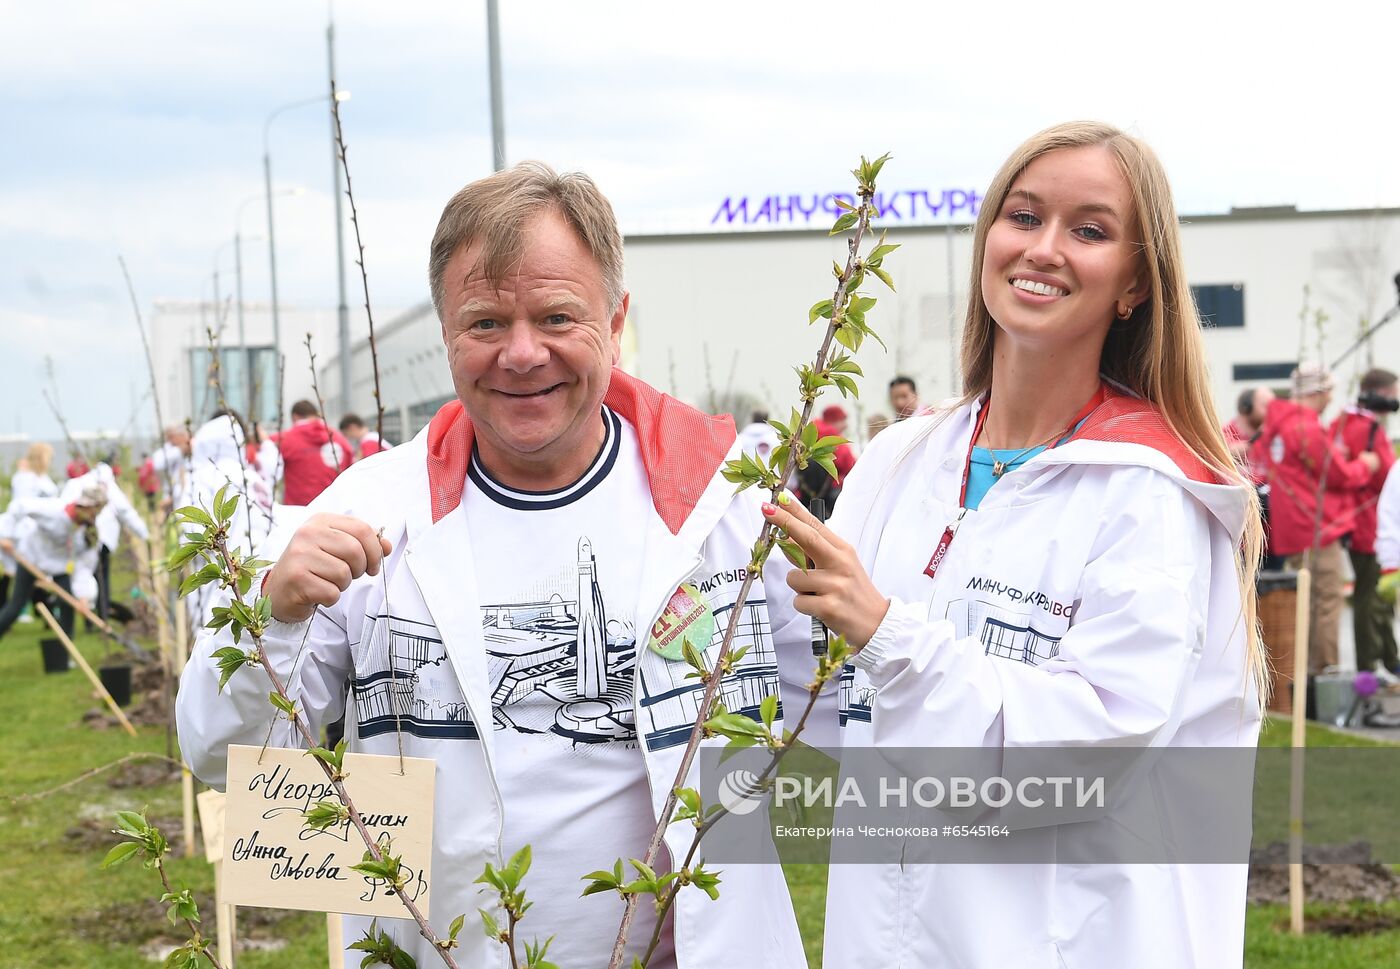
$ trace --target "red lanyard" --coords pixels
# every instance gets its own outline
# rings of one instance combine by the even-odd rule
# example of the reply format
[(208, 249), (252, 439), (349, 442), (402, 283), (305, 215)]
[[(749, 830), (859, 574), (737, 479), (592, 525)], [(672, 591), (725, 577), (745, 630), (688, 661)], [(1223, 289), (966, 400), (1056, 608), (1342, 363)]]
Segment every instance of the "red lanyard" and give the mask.
[[(984, 397), (970, 440), (959, 491), (959, 510), (954, 520), (948, 524), (924, 571), (929, 578), (934, 578), (938, 568), (948, 551), (967, 510), (966, 501), (974, 448), (984, 426), (989, 410), (989, 400)], [(1099, 406), (1108, 398), (1107, 388), (1101, 380), (1097, 391), (1073, 418), (1065, 432), (1069, 434), (1076, 428)], [(1065, 435), (1061, 434), (1045, 448), (1054, 448)]]

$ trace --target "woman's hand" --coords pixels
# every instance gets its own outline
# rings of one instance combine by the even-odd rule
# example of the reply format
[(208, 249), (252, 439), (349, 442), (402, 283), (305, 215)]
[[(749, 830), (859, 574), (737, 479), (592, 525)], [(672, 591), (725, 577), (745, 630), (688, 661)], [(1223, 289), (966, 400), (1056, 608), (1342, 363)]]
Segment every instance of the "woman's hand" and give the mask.
[(852, 648), (857, 650), (865, 646), (882, 622), (890, 603), (873, 584), (852, 547), (814, 517), (794, 499), (781, 506), (765, 502), (761, 510), (768, 521), (784, 530), (807, 553), (810, 563), (808, 570), (794, 570), (788, 576), (788, 584), (796, 592), (795, 607), (801, 613), (817, 617), (832, 631), (845, 637)]

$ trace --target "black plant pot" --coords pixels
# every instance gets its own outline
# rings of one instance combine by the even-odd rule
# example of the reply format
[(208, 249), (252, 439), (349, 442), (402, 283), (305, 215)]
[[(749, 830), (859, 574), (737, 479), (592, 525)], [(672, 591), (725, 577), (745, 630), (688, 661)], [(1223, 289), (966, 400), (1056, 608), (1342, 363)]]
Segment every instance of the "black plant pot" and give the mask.
[(44, 673), (57, 673), (66, 672), (70, 667), (70, 656), (60, 640), (56, 638), (42, 638), (40, 642), (43, 658)]
[(131, 700), (132, 670), (129, 665), (102, 666), (99, 670), (99, 678), (103, 686), (111, 695), (118, 706), (123, 707), (128, 706)]

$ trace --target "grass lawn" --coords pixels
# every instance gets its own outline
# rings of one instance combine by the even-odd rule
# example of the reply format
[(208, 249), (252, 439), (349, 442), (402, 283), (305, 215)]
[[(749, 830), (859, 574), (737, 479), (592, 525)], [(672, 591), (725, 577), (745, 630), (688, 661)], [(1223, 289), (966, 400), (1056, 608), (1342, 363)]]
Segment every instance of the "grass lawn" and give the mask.
[[(166, 835), (178, 836), (180, 807), (179, 784), (113, 789), (100, 777), (40, 800), (13, 802), (14, 795), (43, 791), (133, 751), (165, 752), (164, 730), (147, 726), (135, 741), (116, 729), (100, 731), (80, 723), (82, 713), (99, 705), (80, 671), (44, 676), (38, 647), (42, 625), (20, 623), (0, 643), (0, 702), (9, 713), (0, 724), (0, 823), (9, 836), (10, 856), (28, 866), (24, 876), (0, 880), (0, 969), (147, 969), (156, 964), (137, 950), (167, 925), (153, 900), (160, 894), (155, 875), (131, 864), (105, 873), (97, 867), (111, 839), (72, 840), (66, 833), (86, 823), (93, 831), (104, 828), (114, 810), (148, 807), (152, 817), (172, 819)], [(1249, 910), (1245, 965), (1251, 969), (1336, 969), (1400, 965), (1400, 931), (1392, 930), (1364, 936), (1336, 937), (1318, 932), (1297, 940), (1287, 934), (1287, 912), (1283, 906), (1262, 906)], [(239, 969), (307, 969), (326, 965), (324, 919), (314, 914), (296, 913), (257, 933), (288, 942), (281, 951), (240, 951)], [(818, 865), (790, 865), (786, 869), (811, 963), (819, 967), (825, 896), (825, 870)], [(194, 887), (212, 935), (212, 872), (201, 857), (172, 860), (171, 878)], [(1309, 919), (1349, 913), (1400, 919), (1400, 902), (1377, 906), (1309, 906)], [(1309, 725), (1308, 742), (1320, 746), (1366, 746), (1369, 742)], [(111, 651), (99, 637), (79, 634), (79, 644), (90, 661), (102, 660)], [(1266, 726), (1261, 745), (1286, 746), (1289, 724), (1275, 721)], [(262, 913), (239, 910), (249, 920)]]

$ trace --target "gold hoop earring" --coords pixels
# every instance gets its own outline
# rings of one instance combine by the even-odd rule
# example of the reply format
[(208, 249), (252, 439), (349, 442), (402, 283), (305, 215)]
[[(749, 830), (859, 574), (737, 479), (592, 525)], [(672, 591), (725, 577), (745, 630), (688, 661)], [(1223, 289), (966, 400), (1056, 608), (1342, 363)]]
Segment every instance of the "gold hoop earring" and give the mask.
[(1133, 309), (1131, 306), (1125, 303), (1117, 303), (1115, 311), (1118, 320), (1126, 321), (1132, 315)]

